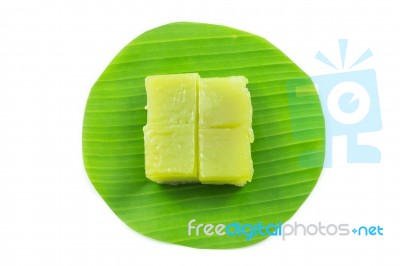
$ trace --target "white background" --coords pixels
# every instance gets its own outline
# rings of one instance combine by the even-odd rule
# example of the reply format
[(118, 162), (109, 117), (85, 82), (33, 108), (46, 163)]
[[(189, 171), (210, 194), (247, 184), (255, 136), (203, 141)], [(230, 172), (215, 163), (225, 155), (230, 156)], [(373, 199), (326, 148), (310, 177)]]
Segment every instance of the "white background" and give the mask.
[[(400, 236), (399, 136), (399, 86), (400, 44), (399, 40), (400, 20), (398, 16), (400, 5), (398, 1), (199, 1), (14, 1), (0, 1), (0, 265), (240, 265), (400, 265), (400, 256), (398, 240)], [(85, 103), (92, 85), (117, 52), (132, 39), (143, 32), (157, 26), (175, 21), (191, 21), (221, 24), (248, 31), (264, 37), (279, 47), (310, 75), (333, 73), (330, 69), (313, 58), (319, 49), (338, 64), (340, 59), (337, 44), (339, 38), (349, 38), (349, 60), (354, 59), (369, 47), (375, 55), (356, 69), (373, 68), (377, 74), (383, 125), (383, 131), (362, 135), (360, 140), (379, 148), (382, 153), (382, 164), (346, 164), (345, 137), (335, 138), (334, 167), (325, 170), (311, 196), (291, 220), (306, 223), (347, 223), (357, 225), (381, 225), (384, 229), (384, 237), (293, 237), (284, 242), (274, 237), (248, 248), (232, 250), (200, 250), (171, 245), (149, 239), (131, 230), (118, 219), (94, 190), (84, 171), (81, 152), (81, 132)]]

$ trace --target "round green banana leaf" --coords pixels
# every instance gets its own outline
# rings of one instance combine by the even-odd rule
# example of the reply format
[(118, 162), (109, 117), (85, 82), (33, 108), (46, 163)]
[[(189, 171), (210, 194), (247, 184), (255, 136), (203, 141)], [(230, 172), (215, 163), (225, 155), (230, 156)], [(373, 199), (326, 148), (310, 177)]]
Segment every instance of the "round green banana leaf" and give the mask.
[[(93, 86), (86, 107), (83, 126), (83, 157), (87, 173), (94, 187), (115, 214), (132, 229), (146, 236), (162, 241), (196, 248), (225, 249), (249, 246), (267, 238), (268, 234), (264, 235), (252, 233), (249, 225), (262, 225), (283, 223), (293, 216), (312, 191), (318, 179), (323, 166), (325, 129), (323, 115), (319, 99), (311, 79), (281, 51), (264, 39), (249, 33), (223, 26), (197, 23), (173, 23), (147, 31), (128, 44), (112, 61)], [(146, 95), (144, 83), (145, 76), (171, 73), (198, 73), (203, 77), (219, 77), (241, 75), (248, 77), (253, 109), (253, 127), (256, 141), (251, 145), (254, 165), (253, 181), (243, 187), (194, 184), (180, 185), (162, 185), (152, 182), (145, 177), (143, 127), (146, 123)], [(198, 236), (193, 228), (189, 236), (188, 224), (194, 218), (193, 227), (202, 224), (246, 225), (244, 232), (230, 228), (231, 234), (208, 236), (200, 226)]]

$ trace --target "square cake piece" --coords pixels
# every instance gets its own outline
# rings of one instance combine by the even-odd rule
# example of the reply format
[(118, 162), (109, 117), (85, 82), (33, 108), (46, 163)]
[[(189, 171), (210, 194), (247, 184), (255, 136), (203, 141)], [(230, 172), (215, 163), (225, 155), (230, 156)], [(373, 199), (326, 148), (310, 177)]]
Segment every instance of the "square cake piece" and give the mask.
[(173, 183), (194, 182), (198, 182), (197, 159), (197, 134), (195, 134), (195, 125), (173, 125), (169, 126), (147, 125), (144, 128), (145, 152), (145, 162), (146, 176), (153, 181), (160, 183)]
[(172, 75), (164, 75), (148, 76), (145, 81), (145, 84), (147, 96), (147, 124), (167, 125), (186, 124), (197, 124), (197, 100), (199, 76), (198, 74), (174, 74)]
[(242, 76), (231, 76), (233, 77), (213, 78), (201, 78), (199, 84), (199, 128), (210, 128), (233, 127), (241, 125), (249, 127), (251, 126), (252, 116), (252, 108), (250, 94), (246, 87), (248, 80)]
[(247, 134), (249, 130), (245, 127), (241, 126), (241, 127), (218, 129), (214, 128), (210, 129), (199, 129), (199, 179), (202, 184), (231, 184), (241, 186), (252, 180), (253, 166), (251, 155), (250, 143)]

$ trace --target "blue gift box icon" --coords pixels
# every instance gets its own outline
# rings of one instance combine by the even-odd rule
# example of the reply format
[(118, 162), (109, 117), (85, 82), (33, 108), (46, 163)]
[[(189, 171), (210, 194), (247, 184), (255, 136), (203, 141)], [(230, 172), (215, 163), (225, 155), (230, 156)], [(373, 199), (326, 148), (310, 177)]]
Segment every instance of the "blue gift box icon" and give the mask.
[[(347, 138), (347, 163), (379, 163), (381, 159), (381, 154), (379, 149), (370, 145), (362, 145), (358, 143), (358, 134), (362, 133), (378, 131), (382, 129), (382, 125), (377, 85), (376, 72), (372, 69), (355, 71), (345, 71), (311, 77), (313, 82), (317, 89), (320, 99), (325, 118), (326, 132), (326, 150), (324, 167), (332, 167), (332, 138), (335, 136), (345, 135)], [(345, 64), (347, 40), (339, 40), (339, 45), (342, 62), (342, 68), (345, 69)], [(350, 67), (350, 69), (364, 61), (372, 55), (371, 49), (367, 49)], [(336, 66), (319, 51), (315, 57), (325, 64), (339, 70)], [(289, 91), (295, 89), (293, 86), (298, 86), (302, 81), (290, 82), (288, 87)], [(298, 93), (296, 97), (302, 97)]]
[(332, 167), (332, 136), (347, 135), (347, 163), (379, 163), (381, 159), (380, 151), (375, 147), (368, 145), (362, 145), (358, 144), (358, 134), (362, 133), (378, 131), (382, 128), (379, 101), (376, 78), (376, 74), (373, 69), (345, 72), (311, 77), (317, 88), (324, 113), (326, 126), (326, 152), (325, 167)]

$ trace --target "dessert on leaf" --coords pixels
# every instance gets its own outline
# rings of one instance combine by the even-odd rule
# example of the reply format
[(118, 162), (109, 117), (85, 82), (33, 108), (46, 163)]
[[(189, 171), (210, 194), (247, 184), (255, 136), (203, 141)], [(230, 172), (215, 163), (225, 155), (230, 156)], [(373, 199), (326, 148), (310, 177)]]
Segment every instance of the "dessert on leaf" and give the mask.
[(250, 143), (254, 142), (254, 135), (252, 129), (252, 108), (250, 94), (246, 87), (247, 79), (241, 76), (210, 78), (200, 78), (199, 74), (192, 73), (190, 74), (176, 74), (151, 76), (147, 77), (145, 82), (147, 95), (147, 123), (144, 128), (145, 152), (145, 166), (147, 178), (158, 183), (166, 183), (171, 184), (199, 182), (205, 184), (229, 184), (242, 186), (251, 181), (253, 173), (253, 167)]

